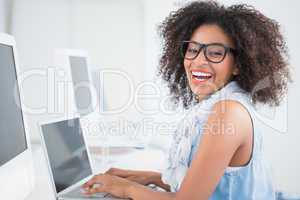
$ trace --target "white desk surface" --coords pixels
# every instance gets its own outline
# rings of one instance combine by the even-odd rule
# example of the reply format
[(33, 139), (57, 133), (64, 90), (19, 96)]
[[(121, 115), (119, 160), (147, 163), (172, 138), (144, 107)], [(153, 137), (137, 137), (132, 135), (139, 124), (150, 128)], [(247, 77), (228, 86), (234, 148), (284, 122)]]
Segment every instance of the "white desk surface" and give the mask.
[[(93, 164), (94, 168), (97, 173), (105, 171), (111, 167), (116, 167), (126, 169), (144, 170), (148, 170), (161, 171), (165, 166), (166, 162), (165, 153), (158, 149), (148, 147), (144, 149), (136, 149), (127, 147), (123, 148), (113, 148), (109, 150), (109, 157), (101, 161), (101, 148), (92, 147), (90, 150)], [(35, 176), (35, 185), (34, 189), (30, 195), (25, 200), (55, 200), (54, 194), (52, 189), (50, 185), (50, 181), (48, 169), (46, 165), (46, 162), (43, 151), (40, 145), (33, 145), (32, 147), (34, 164)]]

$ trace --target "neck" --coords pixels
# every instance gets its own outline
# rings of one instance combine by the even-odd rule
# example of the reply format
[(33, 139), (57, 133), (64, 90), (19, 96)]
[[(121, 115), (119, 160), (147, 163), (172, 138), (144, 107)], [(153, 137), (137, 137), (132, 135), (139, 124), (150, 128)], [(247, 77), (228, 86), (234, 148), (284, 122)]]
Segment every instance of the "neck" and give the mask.
[(204, 100), (207, 99), (212, 95), (220, 90), (221, 90), (228, 85), (231, 81), (228, 81), (228, 82), (219, 88), (217, 89), (213, 92), (209, 94), (196, 94), (195, 98), (197, 102), (198, 103), (199, 103)]
[(205, 95), (197, 94), (195, 97), (195, 98), (197, 102), (198, 103), (199, 103), (203, 100), (208, 98), (211, 94)]

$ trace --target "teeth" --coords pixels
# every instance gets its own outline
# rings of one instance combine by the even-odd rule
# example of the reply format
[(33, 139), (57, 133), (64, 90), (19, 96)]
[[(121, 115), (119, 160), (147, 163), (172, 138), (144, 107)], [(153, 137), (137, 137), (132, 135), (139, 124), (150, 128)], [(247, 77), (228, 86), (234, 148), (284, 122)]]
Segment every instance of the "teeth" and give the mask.
[(200, 72), (201, 71), (195, 72), (197, 71), (192, 71), (192, 75), (197, 76), (204, 76), (209, 77), (212, 75), (210, 73)]

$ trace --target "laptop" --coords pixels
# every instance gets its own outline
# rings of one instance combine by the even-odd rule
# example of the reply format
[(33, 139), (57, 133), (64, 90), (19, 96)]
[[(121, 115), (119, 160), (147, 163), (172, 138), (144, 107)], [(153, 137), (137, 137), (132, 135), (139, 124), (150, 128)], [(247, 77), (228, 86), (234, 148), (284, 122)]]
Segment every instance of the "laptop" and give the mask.
[(90, 157), (82, 130), (79, 116), (72, 117), (74, 118), (52, 121), (48, 121), (45, 123), (40, 123), (40, 129), (42, 141), (42, 145), (44, 150), (47, 163), (52, 184), (51, 185), (54, 191), (57, 200), (93, 200), (97, 199), (106, 200), (120, 200), (120, 198), (115, 198), (107, 193), (98, 193), (94, 195), (86, 195), (82, 193), (83, 191), (81, 186), (94, 176), (91, 164)]

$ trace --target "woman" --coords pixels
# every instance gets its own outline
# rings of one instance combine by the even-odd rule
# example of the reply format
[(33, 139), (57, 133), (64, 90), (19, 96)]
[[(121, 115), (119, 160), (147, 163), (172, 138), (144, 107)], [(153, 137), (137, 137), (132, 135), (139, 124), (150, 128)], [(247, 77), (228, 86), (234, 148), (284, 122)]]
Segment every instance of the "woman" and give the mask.
[[(160, 63), (160, 73), (168, 85), (176, 103), (181, 103), (189, 112), (176, 131), (169, 155), (168, 169), (161, 173), (112, 169), (105, 173), (96, 176), (84, 185), (87, 194), (98, 192), (107, 192), (119, 197), (142, 200), (155, 199), (178, 199), (182, 200), (217, 199), (227, 199), (231, 200), (242, 199), (274, 199), (275, 195), (265, 159), (262, 152), (262, 133), (259, 128), (259, 121), (256, 115), (254, 106), (257, 102), (272, 105), (278, 105), (286, 90), (289, 73), (286, 56), (286, 47), (277, 23), (268, 18), (252, 7), (245, 5), (234, 5), (227, 8), (213, 1), (198, 1), (190, 3), (184, 7), (170, 14), (162, 24), (160, 28), (164, 43), (163, 53)], [(144, 185), (154, 184), (166, 190), (164, 192), (153, 191)]]

